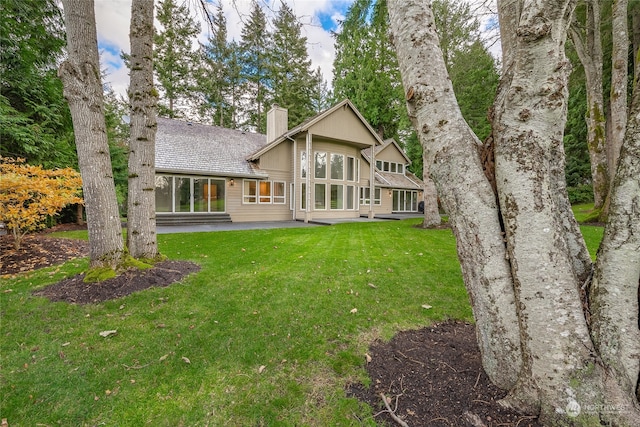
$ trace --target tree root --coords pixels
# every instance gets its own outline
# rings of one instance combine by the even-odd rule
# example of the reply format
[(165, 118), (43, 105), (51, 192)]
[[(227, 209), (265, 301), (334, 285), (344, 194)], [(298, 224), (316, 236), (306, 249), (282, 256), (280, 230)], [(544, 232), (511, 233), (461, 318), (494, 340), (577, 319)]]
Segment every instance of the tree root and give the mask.
[(387, 410), (382, 412), (388, 412), (394, 421), (396, 421), (400, 426), (405, 427), (409, 427), (407, 423), (401, 419), (396, 415), (395, 410), (397, 410), (397, 397), (396, 400), (396, 408), (393, 410), (391, 409), (388, 401), (384, 393), (380, 393), (380, 396)]

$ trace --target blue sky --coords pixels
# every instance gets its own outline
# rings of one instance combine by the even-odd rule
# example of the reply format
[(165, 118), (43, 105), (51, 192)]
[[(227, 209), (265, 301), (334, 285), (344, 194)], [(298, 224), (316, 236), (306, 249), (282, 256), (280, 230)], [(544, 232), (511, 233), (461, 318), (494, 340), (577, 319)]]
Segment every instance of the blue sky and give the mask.
[[(303, 23), (303, 34), (307, 37), (309, 54), (313, 68), (320, 67), (326, 80), (331, 84), (334, 53), (334, 41), (330, 33), (338, 29), (338, 24), (354, 0), (285, 0)], [(108, 74), (106, 80), (118, 94), (125, 95), (128, 84), (127, 70), (119, 56), (121, 51), (129, 52), (129, 27), (131, 0), (95, 0), (95, 8), (102, 67)], [(240, 33), (243, 25), (239, 15), (247, 17), (252, 9), (252, 0), (207, 0), (214, 6), (221, 3), (227, 19), (227, 27), (230, 39), (240, 40)], [(258, 0), (269, 17), (279, 8), (281, 0)], [(206, 25), (202, 22), (203, 31), (200, 38), (201, 43), (207, 40)], [(193, 13), (196, 20), (202, 21), (201, 14)], [(199, 3), (194, 0), (184, 0), (195, 6)]]

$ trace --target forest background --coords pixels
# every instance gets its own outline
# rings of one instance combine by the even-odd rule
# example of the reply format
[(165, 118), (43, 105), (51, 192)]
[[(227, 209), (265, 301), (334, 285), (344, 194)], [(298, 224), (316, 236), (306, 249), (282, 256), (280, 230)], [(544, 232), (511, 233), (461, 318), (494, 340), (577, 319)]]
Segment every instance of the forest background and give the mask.
[[(206, 16), (199, 5), (179, 0), (164, 0), (156, 4), (155, 73), (160, 115), (191, 120), (231, 128), (264, 133), (266, 111), (273, 103), (288, 108), (291, 127), (343, 99), (348, 97), (383, 138), (394, 138), (404, 147), (412, 161), (411, 171), (422, 176), (422, 150), (408, 120), (395, 52), (389, 41), (386, 2), (382, 0), (356, 0), (352, 2), (336, 2), (346, 13), (321, 17), (298, 16), (286, 2), (275, 11), (265, 2), (253, 2), (250, 11), (242, 17), (239, 39), (232, 38), (226, 15), (221, 4), (211, 5)], [(0, 18), (0, 43), (3, 47), (0, 60), (0, 156), (25, 158), (28, 162), (49, 168), (78, 167), (70, 113), (56, 72), (65, 55), (65, 30), (61, 10), (55, 0), (37, 1), (7, 0), (4, 14)], [(464, 117), (481, 140), (491, 132), (487, 115), (494, 98), (499, 76), (500, 64), (493, 53), (499, 45), (491, 1), (477, 5), (459, 0), (437, 0), (433, 4), (446, 63)], [(573, 203), (594, 201), (585, 118), (587, 112), (586, 74), (572, 43), (567, 44), (567, 53), (573, 66), (570, 84), (569, 112), (565, 134), (566, 176), (570, 199)], [(128, 100), (106, 83), (106, 117), (113, 169), (121, 213), (126, 215), (128, 131)], [(339, 23), (333, 33), (335, 52), (332, 68), (333, 78), (328, 82), (320, 66), (313, 68), (308, 49), (315, 41), (307, 39), (318, 20), (330, 19)], [(603, 2), (601, 21), (603, 92), (606, 115), (611, 91), (611, 2)], [(587, 7), (582, 3), (576, 11), (576, 25), (586, 21)], [(103, 68), (113, 55), (113, 47), (102, 47)], [(639, 2), (630, 2), (629, 21), (638, 14)], [(128, 53), (119, 52), (126, 63)]]

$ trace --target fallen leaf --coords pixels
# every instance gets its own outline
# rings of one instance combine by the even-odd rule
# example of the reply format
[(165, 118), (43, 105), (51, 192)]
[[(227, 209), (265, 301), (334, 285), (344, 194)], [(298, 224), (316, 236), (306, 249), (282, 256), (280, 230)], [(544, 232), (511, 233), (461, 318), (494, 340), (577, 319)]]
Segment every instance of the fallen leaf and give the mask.
[(354, 308), (350, 310), (350, 313), (354, 314), (357, 313), (358, 309), (357, 311), (357, 308)]
[(368, 283), (368, 286), (375, 289), (378, 287), (372, 283)]
[(61, 345), (62, 346), (64, 347), (70, 345), (70, 342), (66, 342)]
[(189, 364), (191, 363), (189, 359), (190, 358), (188, 358), (184, 356), (182, 356), (182, 360), (186, 363)]
[(117, 334), (117, 330), (107, 330), (99, 333), (99, 335), (103, 337), (107, 337), (112, 335)]
[(263, 373), (266, 368), (266, 366), (265, 365), (261, 365), (258, 369), (258, 373), (261, 374)]
[(161, 362), (167, 359), (168, 358), (168, 354), (166, 354), (162, 356), (159, 358), (160, 363)]
[(112, 391), (111, 393), (111, 390), (105, 390), (105, 394), (107, 395), (111, 395)]
[(365, 353), (365, 358), (367, 363), (370, 363), (372, 361), (372, 357), (367, 353)]
[(421, 307), (425, 309), (431, 309), (432, 307), (432, 306), (427, 304), (423, 304)]

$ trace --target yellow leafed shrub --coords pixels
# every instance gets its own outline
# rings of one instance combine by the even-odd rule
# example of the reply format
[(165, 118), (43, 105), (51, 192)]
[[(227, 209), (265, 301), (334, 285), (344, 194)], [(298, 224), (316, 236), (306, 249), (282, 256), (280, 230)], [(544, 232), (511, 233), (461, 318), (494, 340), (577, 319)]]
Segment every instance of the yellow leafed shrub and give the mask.
[(57, 213), (68, 204), (84, 203), (81, 195), (82, 181), (79, 173), (71, 168), (48, 170), (38, 166), (26, 164), (23, 159), (14, 159), (0, 156), (0, 219), (13, 234), (15, 248), (19, 249), (23, 236), (30, 232), (44, 227), (46, 218)]

